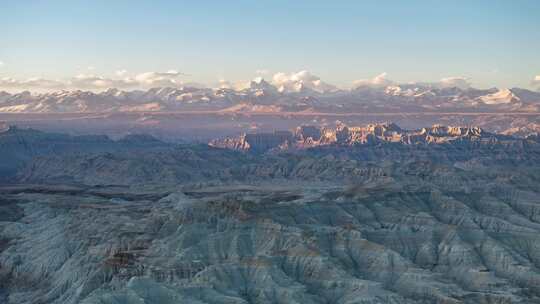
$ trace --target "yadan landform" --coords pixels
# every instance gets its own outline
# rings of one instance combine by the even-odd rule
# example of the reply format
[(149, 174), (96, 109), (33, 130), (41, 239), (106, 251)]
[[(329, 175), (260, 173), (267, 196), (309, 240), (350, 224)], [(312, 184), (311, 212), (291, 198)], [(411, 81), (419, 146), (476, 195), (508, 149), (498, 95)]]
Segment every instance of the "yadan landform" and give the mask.
[(0, 304), (540, 304), (540, 0), (432, 0), (338, 1), (318, 0), (226, 1), (162, 0), (142, 1), (0, 0)]
[(54, 134), (11, 126), (0, 134), (0, 173), (5, 183), (0, 188), (0, 302), (11, 303), (529, 303), (540, 300), (540, 138), (536, 135), (521, 137), (492, 133), (477, 127), (449, 127), (437, 125), (409, 131), (391, 123), (355, 127), (340, 124), (334, 127), (301, 126), (289, 131), (245, 134), (212, 140), (209, 144), (171, 144), (147, 135), (129, 135), (115, 141), (106, 136)]

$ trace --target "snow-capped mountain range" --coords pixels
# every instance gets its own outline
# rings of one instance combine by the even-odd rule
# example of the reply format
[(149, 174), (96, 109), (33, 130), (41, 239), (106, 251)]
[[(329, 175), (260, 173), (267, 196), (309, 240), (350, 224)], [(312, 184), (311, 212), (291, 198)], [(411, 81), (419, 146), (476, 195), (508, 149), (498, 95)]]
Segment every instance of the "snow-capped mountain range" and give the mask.
[(204, 88), (187, 86), (178, 88), (166, 87), (143, 90), (124, 91), (113, 88), (100, 92), (74, 90), (35, 94), (28, 91), (13, 94), (0, 91), (0, 113), (62, 113), (127, 112), (194, 111), (257, 112), (310, 112), (319, 113), (406, 112), (540, 112), (540, 93), (520, 88), (504, 89), (483, 89), (452, 87), (444, 87), (427, 84), (394, 84), (379, 86), (362, 85), (352, 89), (339, 89), (318, 79), (311, 81), (289, 79), (278, 84), (268, 82), (261, 78), (255, 78), (245, 89), (221, 88)]

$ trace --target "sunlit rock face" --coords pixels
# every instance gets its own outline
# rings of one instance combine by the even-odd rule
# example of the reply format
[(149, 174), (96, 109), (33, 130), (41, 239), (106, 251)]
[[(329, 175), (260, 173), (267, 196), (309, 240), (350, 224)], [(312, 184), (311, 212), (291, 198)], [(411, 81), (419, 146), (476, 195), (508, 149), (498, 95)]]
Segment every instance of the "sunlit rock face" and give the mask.
[(210, 146), (237, 150), (263, 152), (277, 148), (284, 149), (301, 149), (326, 146), (345, 146), (396, 143), (407, 145), (422, 144), (448, 144), (452, 143), (485, 144), (502, 144), (519, 145), (523, 143), (523, 139), (487, 132), (478, 127), (468, 127), (435, 125), (431, 127), (414, 130), (406, 130), (393, 123), (371, 124), (364, 126), (348, 126), (340, 122), (335, 128), (306, 125), (297, 127), (294, 133), (294, 137), (287, 131), (268, 133), (243, 134), (237, 137), (217, 139), (210, 142)]
[(215, 147), (227, 148), (235, 150), (249, 150), (255, 152), (265, 152), (269, 150), (277, 148), (293, 141), (293, 134), (288, 131), (275, 131), (270, 133), (256, 133), (242, 134), (238, 137), (232, 138), (217, 139), (210, 142), (209, 145)]
[[(153, 139), (135, 136), (127, 139), (137, 148), (70, 153), (39, 153), (29, 156), (14, 176), (16, 183), (0, 185), (0, 303), (71, 303), (100, 304), (139, 303), (526, 303), (540, 302), (540, 186), (540, 148), (535, 138), (521, 139), (494, 136), (497, 140), (483, 143), (482, 139), (492, 137), (479, 129), (436, 126), (413, 132), (425, 138), (468, 137), (472, 139), (417, 144), (384, 141), (379, 138), (410, 132), (392, 125), (373, 125), (359, 128), (342, 126), (330, 129), (300, 128), (291, 136), (298, 141), (345, 140), (345, 144), (315, 145), (308, 149), (281, 149), (262, 154), (242, 152), (199, 145), (143, 145)], [(377, 144), (348, 144), (347, 140), (365, 132), (363, 128), (377, 138)], [(29, 151), (33, 145), (22, 135)]]

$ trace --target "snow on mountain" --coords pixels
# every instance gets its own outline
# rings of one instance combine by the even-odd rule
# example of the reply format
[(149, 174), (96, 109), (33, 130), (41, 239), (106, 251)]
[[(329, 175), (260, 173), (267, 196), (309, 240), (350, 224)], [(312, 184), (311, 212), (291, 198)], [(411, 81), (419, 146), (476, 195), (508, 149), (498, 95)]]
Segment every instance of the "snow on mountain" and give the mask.
[(308, 91), (319, 93), (324, 93), (333, 91), (338, 89), (336, 87), (323, 81), (317, 76), (314, 75), (309, 72), (304, 70), (296, 73), (286, 74), (288, 73), (278, 73), (273, 76), (273, 83), (277, 86), (279, 91), (283, 93), (300, 93)]
[(353, 84), (355, 88), (366, 87), (378, 88), (382, 88), (394, 85), (394, 81), (387, 79), (387, 72), (386, 74), (385, 72), (378, 75), (371, 79), (363, 79), (354, 81)]
[(389, 95), (396, 96), (409, 96), (407, 97), (413, 96), (417, 94), (418, 89), (415, 90), (415, 89), (408, 88), (406, 89), (399, 86), (387, 86), (385, 89), (385, 93)]
[(245, 89), (220, 88), (216, 89), (186, 86), (182, 87), (163, 87), (146, 90), (125, 91), (113, 88), (98, 93), (78, 90), (72, 91), (65, 90), (47, 93), (35, 94), (27, 91), (14, 94), (0, 92), (0, 112), (33, 113), (90, 112), (143, 111), (141, 112), (162, 111), (212, 110), (236, 109), (240, 112), (249, 109), (272, 106), (272, 113), (277, 109), (290, 112), (309, 110), (319, 112), (354, 112), (373, 111), (380, 112), (465, 111), (522, 111), (533, 112), (540, 111), (540, 93), (518, 88), (506, 89), (490, 89), (484, 90), (471, 88), (443, 87), (437, 85), (416, 83), (406, 84), (393, 84), (386, 86), (361, 86), (351, 89), (339, 89), (304, 71), (292, 74), (277, 74), (271, 83), (260, 77), (253, 79)]
[(265, 80), (261, 77), (257, 77), (251, 81), (249, 86), (248, 91), (253, 93), (255, 96), (259, 97), (270, 96), (274, 96), (278, 94), (278, 89), (274, 86)]
[(479, 97), (479, 100), (486, 104), (494, 105), (499, 104), (506, 104), (520, 101), (520, 98), (515, 95), (514, 94), (510, 89), (502, 89), (494, 93)]

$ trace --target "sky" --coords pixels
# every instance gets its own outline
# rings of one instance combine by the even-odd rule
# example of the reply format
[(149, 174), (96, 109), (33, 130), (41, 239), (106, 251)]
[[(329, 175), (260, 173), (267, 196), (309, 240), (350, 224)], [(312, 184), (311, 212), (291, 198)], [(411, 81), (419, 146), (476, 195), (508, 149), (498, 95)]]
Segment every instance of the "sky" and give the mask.
[(511, 87), (540, 88), (540, 0), (392, 1), (329, 1), (325, 0), (195, 1), (99, 1), (18, 1), (0, 0), (0, 87), (55, 87), (60, 83), (83, 87), (89, 79), (102, 86), (123, 85), (127, 82), (157, 84), (164, 82), (216, 84), (221, 80), (239, 82), (259, 76), (271, 79), (275, 73), (293, 73), (305, 70), (329, 83), (346, 87), (359, 80), (372, 80), (381, 75), (397, 82), (436, 82), (449, 77), (464, 79), (476, 87)]

